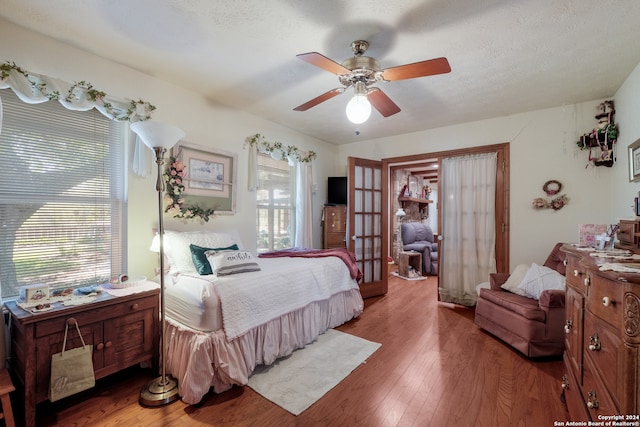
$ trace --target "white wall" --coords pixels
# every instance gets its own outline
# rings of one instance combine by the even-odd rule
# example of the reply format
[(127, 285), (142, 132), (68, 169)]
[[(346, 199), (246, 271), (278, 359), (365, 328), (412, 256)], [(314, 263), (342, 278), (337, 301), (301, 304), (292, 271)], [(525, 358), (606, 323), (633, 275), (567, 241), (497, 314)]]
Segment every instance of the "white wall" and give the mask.
[[(95, 88), (119, 97), (145, 100), (158, 107), (153, 116), (154, 120), (174, 124), (186, 132), (186, 141), (238, 153), (238, 173), (236, 215), (219, 215), (209, 221), (204, 227), (215, 230), (238, 229), (245, 246), (255, 251), (256, 242), (255, 229), (255, 193), (247, 191), (247, 152), (243, 147), (245, 138), (256, 133), (263, 134), (270, 141), (276, 140), (296, 146), (303, 150), (313, 150), (319, 155), (314, 163), (314, 173), (318, 182), (313, 201), (314, 209), (314, 247), (321, 247), (320, 219), (322, 207), (326, 199), (326, 176), (335, 174), (335, 147), (331, 145), (252, 115), (223, 106), (203, 97), (140, 72), (45, 37), (0, 19), (0, 40), (12, 40), (3, 44), (0, 56), (0, 62), (12, 61), (31, 72), (50, 76), (69, 82), (84, 80), (93, 84)], [(145, 179), (129, 174), (128, 262), (130, 274), (142, 274), (152, 277), (157, 263), (157, 256), (149, 251), (153, 228), (157, 226), (157, 194), (155, 190), (155, 175)], [(171, 219), (165, 216), (165, 229), (191, 229), (203, 227), (198, 221), (185, 222)]]
[[(631, 204), (640, 184), (628, 182), (626, 146), (640, 137), (640, 69), (636, 69), (615, 95), (617, 120), (620, 128), (616, 163), (613, 168), (585, 168), (588, 153), (575, 151), (576, 137), (595, 127), (595, 108), (602, 100), (559, 107), (376, 140), (367, 140), (336, 147), (249, 114), (229, 108), (148, 75), (55, 41), (0, 19), (0, 40), (12, 40), (3, 44), (0, 61), (12, 61), (33, 72), (56, 77), (69, 82), (85, 80), (112, 95), (149, 101), (157, 107), (153, 119), (174, 124), (186, 130), (188, 142), (238, 153), (239, 166), (236, 216), (219, 215), (204, 226), (210, 230), (239, 229), (244, 244), (255, 250), (255, 194), (247, 191), (246, 167), (248, 154), (243, 148), (244, 138), (259, 132), (268, 138), (318, 152), (318, 158), (314, 163), (317, 188), (314, 198), (314, 246), (320, 246), (320, 214), (326, 195), (325, 176), (345, 175), (347, 155), (375, 159), (508, 142), (511, 148), (511, 265), (533, 261), (542, 262), (556, 241), (577, 241), (577, 231), (579, 223), (610, 223), (632, 215)], [(157, 218), (155, 177), (145, 179), (129, 175), (129, 273), (151, 275), (158, 260), (148, 249)], [(533, 198), (543, 196), (542, 186), (549, 178), (561, 181), (571, 202), (560, 211), (534, 211), (530, 204)], [(186, 223), (167, 219), (166, 228), (192, 229), (203, 227), (197, 222)]]
[(618, 163), (614, 169), (613, 181), (611, 191), (612, 195), (611, 212), (611, 218), (635, 218), (632, 208), (634, 199), (640, 190), (640, 182), (629, 182), (629, 166), (628, 145), (640, 138), (640, 63), (615, 94), (616, 120), (619, 124), (618, 155)]
[[(543, 262), (553, 246), (557, 241), (578, 242), (578, 223), (610, 223), (618, 221), (611, 214), (613, 180), (617, 172), (627, 167), (620, 158), (613, 168), (598, 167), (586, 169), (588, 154), (575, 148), (578, 135), (588, 132), (596, 126), (596, 108), (601, 99), (577, 105), (570, 105), (442, 128), (394, 137), (363, 141), (340, 147), (340, 159), (344, 160), (348, 156), (372, 158), (368, 153), (375, 153), (373, 158), (378, 159), (509, 142), (511, 173), (510, 177), (511, 239), (510, 259), (512, 268), (520, 263)], [(546, 197), (542, 189), (545, 182), (552, 179), (560, 181), (563, 185), (562, 192), (567, 194), (570, 200), (567, 206), (558, 211), (549, 210), (537, 211), (531, 208), (531, 201), (537, 197)]]

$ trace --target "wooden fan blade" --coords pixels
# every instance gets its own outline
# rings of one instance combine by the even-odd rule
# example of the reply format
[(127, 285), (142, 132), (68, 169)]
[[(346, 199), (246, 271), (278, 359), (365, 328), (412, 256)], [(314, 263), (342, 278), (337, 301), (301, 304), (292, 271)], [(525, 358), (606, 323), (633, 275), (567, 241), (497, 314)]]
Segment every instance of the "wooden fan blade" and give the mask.
[(304, 61), (337, 75), (350, 74), (351, 70), (332, 60), (316, 52), (311, 52), (309, 53), (295, 55)]
[(401, 111), (401, 110), (381, 89), (374, 87), (369, 89), (370, 91), (367, 96), (368, 100), (377, 111), (379, 111), (382, 116), (388, 117)]
[(447, 59), (443, 57), (442, 58), (438, 58), (390, 68), (383, 70), (383, 79), (389, 81), (396, 81), (440, 74), (449, 73), (451, 69)]
[(295, 108), (294, 107), (294, 111), (305, 111), (319, 104), (340, 94), (344, 92), (345, 88), (340, 86), (340, 88), (336, 88), (329, 91)]

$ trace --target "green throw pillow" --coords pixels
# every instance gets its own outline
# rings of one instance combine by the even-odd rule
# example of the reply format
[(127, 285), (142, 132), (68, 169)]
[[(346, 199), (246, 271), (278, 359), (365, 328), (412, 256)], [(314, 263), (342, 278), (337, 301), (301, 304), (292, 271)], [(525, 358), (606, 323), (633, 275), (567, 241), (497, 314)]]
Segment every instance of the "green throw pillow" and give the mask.
[(228, 250), (239, 250), (237, 244), (234, 244), (228, 247), (224, 248), (206, 248), (202, 247), (192, 244), (189, 245), (193, 262), (197, 272), (201, 275), (209, 275), (213, 274), (211, 267), (206, 257), (205, 252), (209, 250), (219, 251)]

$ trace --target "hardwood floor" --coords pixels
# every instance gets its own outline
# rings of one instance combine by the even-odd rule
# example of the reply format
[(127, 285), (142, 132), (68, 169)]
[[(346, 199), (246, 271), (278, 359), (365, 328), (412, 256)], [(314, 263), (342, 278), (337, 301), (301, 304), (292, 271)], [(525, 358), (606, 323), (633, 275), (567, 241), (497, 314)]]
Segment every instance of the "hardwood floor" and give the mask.
[(457, 308), (438, 303), (436, 294), (437, 280), (408, 281), (392, 276), (389, 285), (389, 293), (385, 296), (366, 300), (364, 314), (337, 329), (380, 343), (382, 347), (348, 377), (302, 414), (296, 417), (263, 398), (248, 387), (235, 387), (221, 395), (208, 394), (199, 405), (187, 405), (180, 401), (160, 408), (145, 408), (138, 405), (139, 390), (153, 377), (148, 369), (130, 369), (99, 383), (90, 391), (53, 404), (47, 402), (38, 406), (38, 426), (352, 426), (529, 426), (536, 427), (553, 426), (555, 421), (567, 421), (568, 415), (559, 398), (562, 363), (559, 359), (532, 362), (474, 325), (474, 309)]

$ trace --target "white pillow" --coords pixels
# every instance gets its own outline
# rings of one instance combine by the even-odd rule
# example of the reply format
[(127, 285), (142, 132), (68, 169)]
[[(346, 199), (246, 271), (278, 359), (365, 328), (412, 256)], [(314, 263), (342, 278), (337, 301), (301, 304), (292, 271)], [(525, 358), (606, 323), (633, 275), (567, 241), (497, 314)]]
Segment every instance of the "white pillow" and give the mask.
[(533, 263), (519, 286), (525, 293), (528, 297), (538, 300), (541, 293), (545, 290), (554, 289), (565, 290), (566, 286), (565, 281), (565, 277), (553, 269)]
[(530, 268), (530, 266), (526, 264), (519, 264), (514, 270), (506, 281), (506, 282), (501, 285), (501, 288), (508, 291), (521, 296), (527, 296), (523, 290), (519, 288), (519, 286)]
[(240, 273), (256, 271), (260, 271), (260, 267), (255, 260), (252, 253), (248, 251), (206, 251), (205, 253), (210, 264), (213, 274), (219, 276), (223, 276)]
[(236, 233), (224, 233), (209, 231), (194, 231), (184, 232), (165, 230), (164, 241), (164, 250), (172, 272), (187, 273), (196, 273), (197, 271), (194, 264), (189, 246), (191, 244), (203, 247), (212, 248), (228, 247), (236, 243), (240, 249), (242, 246)]

